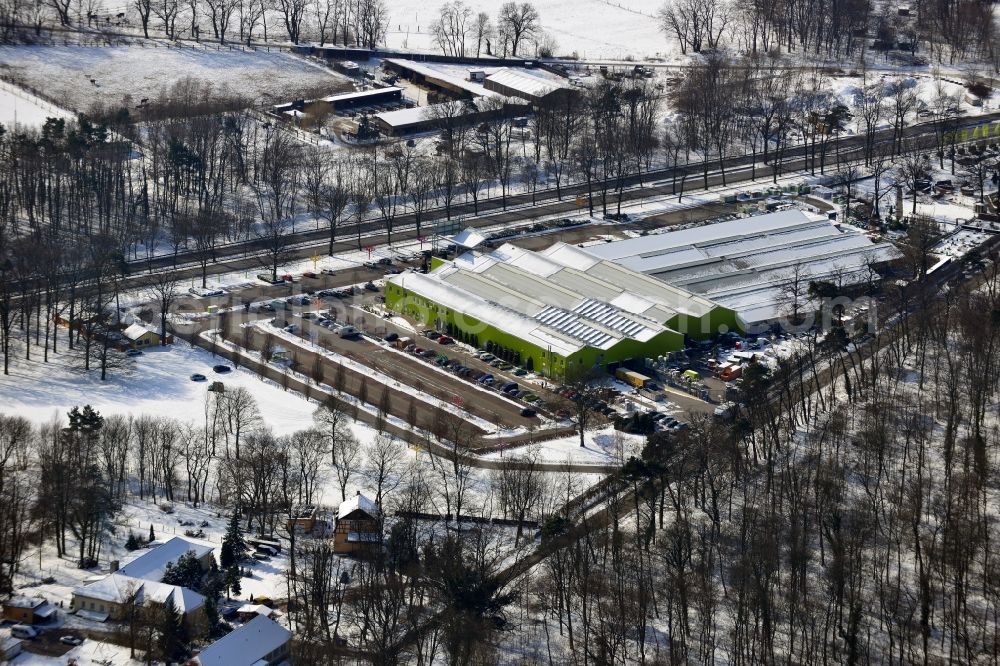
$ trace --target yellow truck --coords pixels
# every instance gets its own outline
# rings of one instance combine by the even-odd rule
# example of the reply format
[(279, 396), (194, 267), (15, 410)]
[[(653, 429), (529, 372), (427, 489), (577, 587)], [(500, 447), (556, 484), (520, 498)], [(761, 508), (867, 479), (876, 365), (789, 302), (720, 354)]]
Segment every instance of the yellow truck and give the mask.
[(616, 378), (629, 384), (637, 388), (644, 388), (651, 380), (650, 378), (642, 374), (622, 368), (618, 368), (615, 374)]

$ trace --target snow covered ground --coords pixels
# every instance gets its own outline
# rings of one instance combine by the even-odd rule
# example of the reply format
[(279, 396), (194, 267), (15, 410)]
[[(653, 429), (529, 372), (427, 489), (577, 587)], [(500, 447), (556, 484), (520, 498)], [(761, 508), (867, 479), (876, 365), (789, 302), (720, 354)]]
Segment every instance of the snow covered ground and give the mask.
[(277, 434), (285, 434), (310, 426), (312, 413), (316, 406), (292, 391), (283, 391), (278, 385), (263, 381), (242, 367), (225, 375), (214, 375), (211, 367), (218, 363), (229, 363), (199, 348), (192, 348), (185, 342), (179, 341), (172, 346), (147, 350), (143, 356), (137, 358), (133, 369), (126, 374), (114, 371), (108, 381), (102, 382), (95, 373), (85, 374), (78, 370), (75, 355), (61, 353), (47, 364), (41, 363), (41, 349), (34, 349), (32, 362), (19, 358), (14, 360), (10, 376), (0, 376), (0, 413), (21, 415), (38, 422), (48, 421), (55, 414), (62, 416), (74, 405), (90, 404), (103, 414), (120, 414), (169, 416), (185, 421), (196, 419), (203, 413), (208, 382), (193, 382), (189, 378), (192, 373), (201, 373), (213, 380), (218, 379), (230, 387), (245, 386), (257, 397), (262, 416)]
[(0, 123), (7, 128), (12, 128), (16, 126), (36, 128), (42, 126), (47, 118), (52, 117), (69, 118), (71, 114), (42, 100), (15, 86), (0, 81)]
[(108, 105), (119, 104), (129, 95), (133, 106), (143, 98), (155, 99), (164, 90), (185, 77), (212, 84), (216, 91), (246, 98), (253, 103), (276, 102), (294, 98), (296, 93), (322, 87), (331, 93), (349, 87), (346, 78), (300, 58), (283, 52), (258, 50), (250, 51), (194, 47), (166, 48), (159, 42), (141, 42), (147, 46), (93, 47), (85, 46), (0, 46), (0, 72), (45, 93), (48, 98), (62, 100), (68, 108), (84, 111), (96, 102)]
[[(658, 29), (656, 14), (663, 2), (658, 0), (539, 0), (533, 3), (538, 10), (542, 27), (555, 38), (557, 45), (556, 54), (570, 54), (575, 52), (582, 58), (608, 58), (621, 59), (627, 56), (651, 56), (672, 52), (673, 46)], [(446, 0), (397, 0), (391, 4), (388, 46), (421, 50), (436, 50), (429, 33), (429, 26), (438, 16)], [(494, 19), (501, 3), (486, 0), (467, 0), (466, 4), (475, 13), (486, 12)]]
[[(580, 447), (578, 435), (548, 440), (533, 446), (532, 451), (541, 461), (557, 463), (590, 464), (621, 464), (631, 456), (639, 456), (646, 437), (639, 435), (633, 435), (614, 430), (613, 426), (608, 425), (602, 428), (586, 431), (585, 436), (585, 447)], [(499, 460), (511, 456), (511, 452), (497, 451), (482, 457)]]

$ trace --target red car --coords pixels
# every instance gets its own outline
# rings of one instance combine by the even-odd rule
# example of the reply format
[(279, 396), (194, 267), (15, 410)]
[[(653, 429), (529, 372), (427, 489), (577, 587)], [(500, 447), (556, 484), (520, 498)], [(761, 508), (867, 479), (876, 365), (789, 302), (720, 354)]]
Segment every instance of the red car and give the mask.
[(316, 272), (312, 271), (307, 271), (303, 273), (303, 277), (308, 278), (317, 279), (320, 277), (319, 276)]
[(442, 335), (437, 341), (438, 343), (443, 345), (452, 344), (454, 341), (451, 337)]

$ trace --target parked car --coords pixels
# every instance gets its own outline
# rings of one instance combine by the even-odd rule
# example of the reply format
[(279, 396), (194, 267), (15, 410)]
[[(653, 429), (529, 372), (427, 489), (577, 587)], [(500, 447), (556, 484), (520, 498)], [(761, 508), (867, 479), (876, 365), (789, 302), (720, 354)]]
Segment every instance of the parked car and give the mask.
[(204, 375), (199, 373), (195, 373), (190, 376), (191, 381), (200, 382), (207, 381), (207, 377)]
[(23, 639), (34, 639), (39, 635), (39, 631), (30, 626), (22, 624), (16, 624), (11, 627), (11, 635), (16, 638)]
[(290, 324), (292, 325), (285, 326), (283, 329), (285, 332), (292, 333), (297, 333), (299, 330), (299, 326), (294, 324)]
[(522, 409), (520, 413), (522, 417), (528, 417), (528, 418), (537, 416), (536, 410), (527, 407)]
[(378, 287), (372, 282), (368, 282), (364, 284), (364, 289), (368, 291), (374, 291), (372, 292), (378, 291)]
[(372, 261), (366, 261), (363, 265), (365, 269), (373, 270), (377, 270), (378, 267), (376, 263)]
[(224, 364), (219, 364), (214, 366), (213, 367), (213, 371), (217, 373), (222, 374), (230, 372), (233, 369), (229, 366)]
[(424, 350), (420, 355), (425, 358), (433, 358), (437, 355), (435, 351), (428, 349), (429, 350)]
[(83, 639), (76, 636), (70, 635), (65, 635), (59, 638), (59, 642), (68, 645), (74, 646), (78, 646), (83, 643)]
[(516, 392), (519, 388), (517, 383), (512, 381), (504, 383), (500, 386), (500, 390), (505, 393)]
[(130, 349), (126, 351), (126, 355), (129, 357), (136, 357), (144, 355), (142, 350), (134, 349)]
[(398, 333), (391, 332), (384, 336), (384, 341), (389, 342), (395, 342), (399, 337)]
[(434, 330), (428, 330), (423, 332), (424, 336), (432, 340), (436, 340), (440, 338), (441, 334)]
[(387, 257), (383, 257), (379, 258), (377, 264), (385, 266), (389, 266), (393, 263), (391, 258)]
[(454, 340), (450, 337), (446, 335), (441, 335), (437, 340), (438, 343), (444, 345), (453, 344)]
[(317, 279), (319, 278), (319, 274), (317, 272), (313, 271), (305, 271), (302, 275), (304, 278)]
[(522, 368), (516, 368), (512, 371), (515, 376), (524, 376), (528, 374), (527, 370), (526, 370)]
[(492, 374), (483, 374), (475, 380), (479, 383), (484, 384), (491, 383), (495, 380)]

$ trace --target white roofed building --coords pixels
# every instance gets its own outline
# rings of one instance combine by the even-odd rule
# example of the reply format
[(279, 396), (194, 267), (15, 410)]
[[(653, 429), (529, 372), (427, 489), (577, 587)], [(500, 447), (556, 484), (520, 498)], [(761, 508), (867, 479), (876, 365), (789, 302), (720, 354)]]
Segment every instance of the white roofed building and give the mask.
[(349, 498), (340, 504), (338, 509), (336, 523), (334, 531), (334, 551), (343, 554), (355, 553), (378, 547), (382, 540), (381, 517), (381, 511), (377, 503), (358, 492), (355, 496)]
[(788, 286), (794, 275), (799, 281), (828, 281), (840, 285), (848, 285), (872, 279), (875, 268), (901, 257), (899, 251), (891, 243), (874, 243), (859, 229), (823, 218), (812, 217), (796, 209), (586, 247), (582, 252), (704, 297), (736, 311), (740, 318), (750, 326), (766, 325), (788, 315)]
[(208, 646), (195, 657), (194, 661), (204, 666), (274, 666), (289, 660), (292, 632), (265, 615), (259, 615)]
[(702, 338), (741, 327), (733, 312), (705, 298), (596, 257), (568, 244), (558, 243), (544, 251), (535, 252), (507, 244), (487, 254), (468, 252), (451, 261), (440, 261), (431, 274), (403, 273), (386, 280), (386, 306), (526, 368), (551, 376), (574, 375), (595, 368), (653, 357), (684, 348), (685, 337)]

